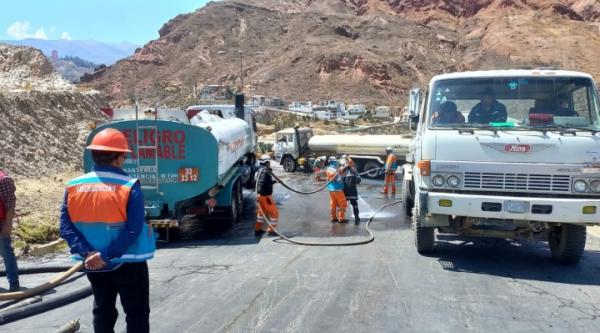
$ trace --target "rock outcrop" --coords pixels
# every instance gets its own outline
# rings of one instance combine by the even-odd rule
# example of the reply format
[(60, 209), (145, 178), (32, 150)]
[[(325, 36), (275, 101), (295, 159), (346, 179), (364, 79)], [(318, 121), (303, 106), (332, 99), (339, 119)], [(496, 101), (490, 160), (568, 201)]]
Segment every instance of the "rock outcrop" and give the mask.
[(237, 87), (243, 75), (246, 92), (281, 96), (287, 100), (308, 99), (317, 100), (342, 99), (351, 102), (404, 105), (406, 90), (417, 84), (424, 85), (432, 75), (450, 71), (516, 67), (556, 66), (600, 75), (600, 65), (595, 58), (600, 49), (600, 4), (591, 0), (334, 0), (231, 0), (211, 3), (192, 13), (180, 15), (165, 24), (160, 30), (160, 38), (147, 44), (132, 56), (86, 77), (87, 85), (105, 92), (114, 105), (127, 103), (133, 95), (149, 103), (163, 103), (179, 106), (194, 102), (193, 92), (206, 84), (223, 84)]

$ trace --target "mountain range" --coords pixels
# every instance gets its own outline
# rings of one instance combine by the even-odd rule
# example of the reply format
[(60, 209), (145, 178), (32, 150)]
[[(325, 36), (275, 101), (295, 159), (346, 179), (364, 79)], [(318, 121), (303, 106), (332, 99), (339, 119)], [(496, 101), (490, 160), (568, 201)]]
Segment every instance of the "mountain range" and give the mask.
[(113, 44), (100, 42), (95, 40), (67, 40), (63, 39), (57, 40), (33, 39), (29, 39), (0, 41), (0, 42), (15, 45), (30, 46), (41, 50), (46, 56), (50, 57), (53, 50), (57, 50), (59, 58), (67, 56), (76, 57), (98, 64), (104, 64), (109, 65), (115, 63), (117, 60), (131, 56), (134, 52), (138, 45), (126, 42), (116, 43)]
[(350, 102), (396, 105), (404, 105), (408, 89), (415, 85), (425, 86), (431, 76), (446, 72), (485, 69), (551, 66), (584, 71), (600, 77), (600, 65), (596, 57), (600, 50), (600, 4), (594, 0), (292, 0), (225, 0), (211, 3), (193, 12), (179, 15), (163, 25), (159, 31), (159, 38), (146, 44), (131, 56), (81, 79), (88, 85), (104, 92), (113, 104), (126, 104), (132, 95), (147, 102), (180, 105), (194, 102), (198, 88), (208, 84), (221, 84), (237, 87), (243, 79), (246, 94), (276, 95), (287, 100), (323, 100), (340, 99)]

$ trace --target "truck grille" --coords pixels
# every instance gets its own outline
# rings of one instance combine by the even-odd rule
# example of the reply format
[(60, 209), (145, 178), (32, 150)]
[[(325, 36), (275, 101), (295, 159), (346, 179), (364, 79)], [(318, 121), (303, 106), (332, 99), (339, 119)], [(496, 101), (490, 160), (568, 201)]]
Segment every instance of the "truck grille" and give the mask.
[(473, 189), (505, 190), (518, 191), (518, 190), (533, 191), (570, 192), (570, 176), (566, 175), (523, 174), (495, 173), (487, 173), (465, 172), (464, 188)]

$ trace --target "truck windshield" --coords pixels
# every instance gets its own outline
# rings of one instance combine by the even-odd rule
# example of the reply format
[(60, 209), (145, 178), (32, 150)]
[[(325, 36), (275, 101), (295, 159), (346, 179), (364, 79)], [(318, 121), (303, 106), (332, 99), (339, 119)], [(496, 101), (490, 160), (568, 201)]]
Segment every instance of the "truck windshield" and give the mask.
[(492, 127), (503, 128), (546, 128), (550, 127), (599, 130), (598, 103), (594, 85), (591, 79), (579, 77), (529, 77), (469, 78), (441, 80), (435, 83), (431, 92), (427, 118), (431, 128), (488, 128)]

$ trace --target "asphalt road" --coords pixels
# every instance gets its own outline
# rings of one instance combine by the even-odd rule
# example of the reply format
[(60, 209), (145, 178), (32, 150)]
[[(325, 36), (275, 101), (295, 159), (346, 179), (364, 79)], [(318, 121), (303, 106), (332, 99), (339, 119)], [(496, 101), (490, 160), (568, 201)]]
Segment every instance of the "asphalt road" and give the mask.
[[(376, 239), (372, 244), (352, 247), (313, 247), (290, 245), (267, 236), (258, 239), (253, 236), (254, 211), (253, 194), (246, 191), (244, 220), (222, 235), (197, 234), (191, 239), (162, 246), (150, 264), (151, 294), (151, 327), (154, 332), (505, 332), (597, 332), (600, 322), (600, 240), (589, 235), (585, 256), (577, 266), (564, 266), (552, 262), (546, 245), (542, 243), (495, 240), (471, 241), (439, 236), (436, 253), (431, 256), (418, 255), (413, 245), (413, 233), (406, 225), (399, 206), (391, 206), (371, 223)], [(300, 196), (276, 186), (276, 199), (280, 205), (281, 219), (280, 230), (296, 239), (329, 242), (336, 240), (361, 239), (366, 236), (363, 224), (333, 225), (329, 222), (327, 193), (322, 192), (312, 196)], [(92, 297), (61, 308), (2, 326), (0, 332), (52, 332), (72, 319), (80, 319), (83, 332), (91, 332)], [(364, 220), (381, 205), (392, 200), (378, 194), (382, 182), (367, 180), (359, 187), (361, 216)], [(49, 298), (84, 285), (87, 280), (84, 276), (43, 296)], [(306, 189), (316, 186), (299, 174), (285, 176), (295, 186), (302, 186)], [(22, 285), (29, 286), (45, 280), (47, 276), (22, 276)], [(39, 265), (69, 262), (66, 255), (59, 255), (50, 262), (34, 262)], [(116, 332), (124, 331), (126, 327), (121, 307)]]

